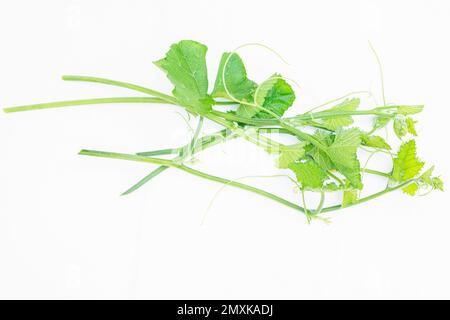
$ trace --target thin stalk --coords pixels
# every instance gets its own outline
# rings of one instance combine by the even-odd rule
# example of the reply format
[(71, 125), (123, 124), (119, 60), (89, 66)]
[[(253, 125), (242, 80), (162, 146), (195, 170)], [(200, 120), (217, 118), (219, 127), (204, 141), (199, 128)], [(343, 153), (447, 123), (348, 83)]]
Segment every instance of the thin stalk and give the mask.
[(152, 89), (137, 85), (125, 82), (119, 81), (103, 78), (86, 76), (72, 75), (65, 75), (61, 78), (66, 81), (77, 81), (98, 83), (115, 86), (121, 87), (148, 94), (152, 96), (160, 98), (166, 102), (174, 104), (178, 104), (178, 102), (175, 98), (171, 96)]
[(26, 111), (56, 108), (72, 106), (89, 105), (102, 104), (125, 103), (166, 103), (165, 101), (159, 98), (149, 97), (114, 97), (110, 98), (100, 98), (88, 99), (74, 100), (62, 101), (47, 103), (35, 104), (19, 106), (3, 108), (4, 112), (8, 113)]
[(180, 152), (180, 148), (176, 148), (174, 149), (163, 149), (151, 151), (135, 153), (138, 155), (143, 156), (150, 156), (148, 157), (162, 155), (177, 154)]
[(135, 191), (141, 187), (150, 180), (161, 173), (169, 168), (168, 166), (159, 166), (131, 187), (121, 194), (121, 196), (124, 196), (129, 194)]
[[(358, 200), (353, 203), (346, 205), (346, 208), (352, 206), (363, 203), (369, 201), (396, 190), (403, 188), (416, 181), (418, 179), (410, 179), (394, 187), (389, 187), (381, 191), (365, 197)], [(340, 209), (342, 209), (342, 205), (337, 205), (328, 207), (322, 209), (322, 212), (329, 212), (334, 211)]]
[(361, 171), (375, 175), (377, 175), (382, 176), (387, 178), (391, 178), (391, 175), (388, 173), (386, 173), (375, 170), (364, 168), (362, 168)]
[[(237, 137), (237, 135), (233, 135), (231, 131), (224, 129), (214, 134), (203, 137), (197, 140), (196, 144), (192, 151), (192, 154), (202, 151), (219, 143), (233, 138)], [(166, 166), (159, 166), (131, 187), (125, 191), (122, 195), (127, 195), (135, 191), (141, 187), (146, 183), (170, 167)], [(172, 153), (178, 153), (188, 147), (188, 144), (183, 147), (174, 149), (168, 149), (137, 153), (137, 155), (144, 156), (152, 156), (157, 155), (163, 151), (172, 151)], [(179, 156), (172, 160), (180, 162), (184, 157), (179, 155)]]
[(327, 170), (327, 174), (333, 178), (335, 180), (341, 185), (344, 185), (343, 181), (338, 177), (335, 175), (329, 170)]
[[(205, 179), (232, 186), (255, 193), (273, 200), (303, 213), (306, 214), (306, 210), (304, 208), (264, 190), (241, 183), (231, 180), (208, 174), (194, 169), (181, 164), (178, 164), (170, 160), (126, 154), (100, 151), (86, 150), (81, 150), (78, 154), (106, 158), (118, 159), (131, 161), (144, 162), (155, 164), (159, 164), (164, 166), (173, 167), (178, 169)], [(390, 192), (400, 189), (416, 181), (418, 179), (410, 179), (396, 186), (387, 188), (381, 191), (360, 199), (346, 207), (357, 205), (379, 197)], [(322, 209), (322, 212), (329, 212), (342, 209), (342, 204), (328, 207)]]
[(317, 208), (314, 212), (315, 217), (316, 216), (319, 215), (322, 211), (324, 204), (325, 196), (325, 192), (323, 191), (321, 191), (321, 194), (319, 203)]
[(82, 150), (78, 153), (81, 155), (85, 155), (106, 158), (152, 163), (153, 164), (158, 164), (170, 167), (173, 167), (178, 169), (205, 179), (225, 184), (249, 191), (271, 199), (299, 211), (305, 213), (304, 208), (264, 190), (254, 187), (238, 182), (212, 175), (199, 171), (181, 164), (177, 164), (172, 161), (163, 159), (153, 158), (127, 154), (108, 152), (89, 150)]
[(203, 119), (204, 119), (201, 115), (199, 118), (198, 124), (190, 143), (184, 148), (183, 147), (181, 155), (183, 156), (183, 159), (193, 154), (193, 150), (195, 146), (197, 140), (202, 128), (203, 124)]

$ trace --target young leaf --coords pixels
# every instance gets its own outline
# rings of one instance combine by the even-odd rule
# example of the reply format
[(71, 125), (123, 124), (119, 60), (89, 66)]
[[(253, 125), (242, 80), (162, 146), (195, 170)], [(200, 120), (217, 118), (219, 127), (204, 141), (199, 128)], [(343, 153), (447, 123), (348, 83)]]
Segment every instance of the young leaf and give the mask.
[(322, 188), (323, 184), (327, 177), (327, 175), (324, 170), (320, 167), (312, 160), (306, 160), (308, 161), (297, 163), (290, 163), (289, 168), (296, 174), (297, 180), (301, 183), (302, 187), (308, 190), (317, 190)]
[[(326, 128), (334, 131), (339, 128), (351, 125), (353, 122), (352, 116), (335, 116), (337, 117), (323, 119), (320, 123)], [(353, 111), (357, 109), (360, 103), (360, 98), (354, 98), (352, 99), (347, 99), (341, 103), (331, 108), (322, 112), (343, 111)]]
[(436, 190), (444, 191), (444, 184), (440, 177), (433, 177), (432, 180), (432, 185), (433, 189), (438, 189)]
[(401, 117), (397, 117), (394, 119), (394, 123), (393, 125), (394, 131), (398, 138), (400, 139), (406, 135), (408, 131), (408, 128), (404, 117), (399, 116)]
[(154, 64), (164, 71), (174, 86), (173, 94), (182, 105), (190, 107), (195, 111), (204, 112), (210, 110), (213, 103), (212, 99), (208, 94), (208, 82), (206, 62), (205, 56), (206, 56), (207, 47), (197, 42), (190, 40), (183, 40), (171, 46), (170, 50), (166, 53), (166, 57), (160, 60), (154, 62)]
[(381, 137), (376, 135), (369, 135), (368, 133), (362, 132), (361, 137), (361, 144), (368, 147), (371, 147), (380, 149), (391, 150), (391, 148), (389, 144)]
[(397, 113), (403, 115), (410, 115), (420, 113), (423, 109), (424, 106), (422, 105), (414, 105), (410, 106), (406, 105), (401, 105), (403, 106), (397, 106)]
[[(335, 169), (335, 166), (326, 152), (313, 145), (307, 145), (307, 152), (322, 169), (327, 170)], [(331, 145), (334, 139), (334, 135), (321, 130), (317, 130), (313, 135), (326, 146)]]
[(415, 125), (417, 122), (418, 121), (414, 121), (412, 118), (408, 117), (409, 118), (406, 118), (407, 131), (411, 134), (415, 136), (417, 136), (417, 131), (416, 133)]
[(329, 157), (341, 174), (343, 174), (349, 181), (352, 186), (357, 189), (361, 189), (362, 185), (360, 171), (360, 164), (357, 158), (356, 152), (361, 143), (361, 137), (360, 130), (355, 128), (347, 129), (341, 129), (341, 128), (336, 131), (336, 135), (334, 141), (327, 149), (327, 153)]
[(280, 75), (276, 74), (274, 74), (258, 86), (257, 90), (255, 92), (254, 102), (259, 106), (263, 106), (266, 97), (271, 89), (275, 86), (277, 82), (280, 78)]
[(379, 116), (375, 118), (372, 131), (374, 132), (375, 131), (383, 128), (390, 122), (391, 118), (389, 117), (388, 117)]
[(282, 146), (280, 151), (280, 155), (278, 159), (277, 160), (277, 167), (282, 168), (288, 168), (290, 164), (300, 159), (305, 155), (305, 151), (304, 146), (305, 148), (306, 143), (302, 142), (293, 145), (283, 146)]
[(252, 105), (240, 104), (236, 111), (236, 115), (247, 118), (251, 118), (260, 111), (260, 109)]
[(416, 194), (419, 189), (419, 187), (417, 183), (415, 182), (413, 183), (412, 183), (402, 189), (404, 193), (406, 193), (412, 196), (414, 196)]
[[(279, 78), (279, 75), (275, 75), (268, 80), (264, 83), (269, 84), (269, 85), (263, 89), (264, 97), (264, 102), (261, 106), (267, 109), (281, 117), (285, 112), (293, 103), (295, 99), (295, 94), (291, 86), (283, 79)], [(256, 118), (267, 119), (273, 118), (274, 116), (264, 111), (259, 111), (255, 116)], [(257, 99), (262, 100), (262, 97), (257, 97)]]
[(403, 143), (401, 146), (396, 158), (394, 159), (394, 163), (392, 175), (393, 179), (399, 182), (402, 182), (415, 177), (420, 171), (423, 167), (424, 163), (419, 160), (416, 154), (416, 145), (415, 140), (410, 140)]
[[(219, 97), (233, 100), (232, 98), (239, 100), (251, 101), (254, 93), (257, 87), (257, 84), (251, 80), (247, 78), (247, 73), (242, 60), (238, 54), (226, 52), (222, 56), (217, 74), (214, 88), (212, 94), (213, 97)], [(233, 96), (231, 97), (228, 95), (227, 90)], [(223, 81), (223, 80), (225, 80), (225, 86)]]
[(432, 175), (434, 168), (434, 166), (433, 166), (427, 170), (420, 176), (418, 180), (419, 182), (419, 186), (431, 187), (433, 189), (437, 189), (441, 191), (443, 191), (443, 184), (442, 180), (438, 177), (433, 177)]
[(345, 190), (343, 193), (342, 207), (344, 208), (354, 203), (358, 200), (358, 191), (353, 189), (349, 189), (351, 190)]

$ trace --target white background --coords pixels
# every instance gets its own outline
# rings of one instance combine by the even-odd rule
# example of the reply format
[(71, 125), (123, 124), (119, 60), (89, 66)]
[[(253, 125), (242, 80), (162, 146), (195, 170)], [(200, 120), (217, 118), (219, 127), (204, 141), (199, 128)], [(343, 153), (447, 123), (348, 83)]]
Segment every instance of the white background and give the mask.
[[(0, 298), (268, 298), (450, 298), (450, 218), (444, 192), (412, 198), (398, 192), (359, 206), (334, 213), (331, 225), (318, 222), (308, 225), (303, 217), (292, 210), (257, 195), (230, 188), (223, 189), (213, 203), (202, 226), (201, 221), (220, 185), (170, 169), (134, 194), (123, 198), (118, 195), (154, 168), (145, 164), (77, 156), (77, 152), (83, 148), (123, 152), (135, 152), (180, 145), (189, 140), (188, 126), (174, 107), (145, 105), (101, 105), (0, 115)], [(426, 104), (426, 109), (419, 117), (419, 157), (436, 166), (436, 173), (448, 178), (449, 57), (450, 3), (446, 1), (124, 1), (0, 1), (0, 106), (7, 106), (77, 98), (137, 95), (124, 89), (91, 84), (61, 82), (61, 74), (95, 75), (137, 83), (167, 92), (172, 89), (166, 77), (151, 62), (164, 56), (171, 43), (190, 38), (209, 45), (208, 60), (212, 83), (221, 53), (248, 42), (262, 42), (277, 50), (292, 66), (283, 65), (276, 57), (260, 49), (242, 50), (252, 77), (260, 80), (278, 70), (298, 81), (297, 102), (290, 114), (353, 91), (371, 90), (381, 103), (378, 68), (367, 42), (371, 40), (383, 61), (387, 103)], [(243, 141), (200, 154), (197, 168), (229, 178), (276, 173), (272, 159)], [(299, 199), (286, 179), (245, 179), (295, 201)], [(383, 180), (374, 180), (375, 188), (383, 188)]]

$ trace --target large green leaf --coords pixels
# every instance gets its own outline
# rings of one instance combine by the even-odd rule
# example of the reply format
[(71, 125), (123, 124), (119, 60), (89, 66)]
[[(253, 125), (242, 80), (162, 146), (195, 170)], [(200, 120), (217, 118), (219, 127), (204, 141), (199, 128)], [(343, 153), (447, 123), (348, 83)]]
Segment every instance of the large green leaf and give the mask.
[[(257, 84), (251, 80), (247, 78), (247, 73), (242, 60), (238, 54), (226, 52), (222, 56), (216, 78), (214, 89), (213, 88), (212, 96), (230, 99), (234, 98), (238, 100), (251, 101), (254, 93), (257, 87)], [(223, 84), (225, 79), (225, 85)], [(228, 94), (229, 92), (232, 97)]]
[[(312, 157), (317, 164), (325, 170), (330, 170), (336, 168), (326, 152), (316, 146), (309, 144), (307, 147), (307, 151), (308, 155)], [(316, 130), (314, 135), (323, 145), (327, 146), (331, 145), (334, 139), (334, 135), (330, 133), (320, 130)]]
[[(339, 128), (351, 125), (353, 121), (352, 117), (348, 115), (342, 116), (337, 116), (330, 118), (325, 118), (319, 122), (326, 128), (334, 131)], [(341, 103), (331, 108), (322, 112), (334, 112), (355, 111), (358, 107), (360, 103), (360, 99), (356, 98), (351, 99), (347, 99)]]
[(173, 94), (182, 105), (190, 107), (196, 112), (204, 112), (210, 110), (213, 103), (212, 99), (208, 94), (208, 82), (206, 62), (205, 58), (207, 50), (207, 46), (191, 40), (183, 40), (172, 45), (165, 58), (154, 62), (154, 63), (165, 72), (174, 86)]
[(280, 155), (278, 159), (277, 160), (277, 166), (280, 168), (288, 168), (290, 164), (302, 158), (305, 154), (305, 150), (304, 148), (306, 144), (305, 142), (301, 142), (293, 145), (282, 146), (280, 149)]
[[(286, 81), (276, 74), (264, 82), (263, 83), (259, 91), (261, 91), (265, 94), (261, 96), (258, 93), (257, 99), (259, 102), (264, 101), (262, 107), (274, 113), (280, 117), (285, 113), (288, 108), (292, 105), (295, 99), (295, 94), (292, 88)], [(255, 118), (269, 119), (275, 117), (272, 115), (264, 111), (261, 111), (255, 114)]]
[(357, 158), (357, 149), (361, 143), (361, 136), (360, 130), (355, 128), (347, 129), (338, 128), (333, 143), (325, 150), (329, 157), (336, 167), (338, 171), (346, 177), (354, 188), (361, 189), (362, 187), (360, 171), (360, 164)]
[(302, 187), (308, 190), (318, 190), (322, 189), (324, 181), (327, 179), (327, 175), (325, 171), (318, 165), (312, 160), (308, 160), (308, 161), (296, 163), (290, 163), (289, 168), (296, 174), (297, 180), (301, 183)]
[(420, 161), (416, 154), (416, 145), (415, 140), (409, 140), (401, 145), (398, 153), (396, 158), (394, 159), (394, 163), (392, 175), (393, 179), (399, 182), (402, 182), (415, 177), (420, 171), (423, 167), (424, 163)]

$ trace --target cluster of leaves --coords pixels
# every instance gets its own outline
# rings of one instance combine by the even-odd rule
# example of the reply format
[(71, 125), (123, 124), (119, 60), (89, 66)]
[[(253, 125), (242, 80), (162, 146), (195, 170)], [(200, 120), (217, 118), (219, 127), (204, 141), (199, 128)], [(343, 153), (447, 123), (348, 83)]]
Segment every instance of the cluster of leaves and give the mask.
[[(290, 126), (310, 126), (317, 129), (309, 141), (301, 140), (291, 145), (279, 145), (277, 164), (279, 168), (293, 170), (302, 189), (313, 191), (331, 191), (344, 190), (343, 206), (357, 201), (357, 191), (363, 188), (361, 177), (361, 165), (357, 155), (358, 148), (365, 147), (392, 153), (392, 148), (388, 142), (375, 132), (392, 122), (395, 134), (401, 139), (417, 136), (415, 126), (416, 122), (411, 116), (421, 111), (422, 106), (411, 106), (381, 107), (374, 111), (375, 118), (373, 128), (369, 133), (351, 126), (354, 122), (352, 113), (359, 109), (360, 99), (354, 98), (344, 101), (305, 120), (298, 116), (298, 121), (292, 120)], [(248, 78), (246, 69), (240, 56), (234, 52), (227, 52), (222, 55), (213, 90), (210, 95), (207, 94), (206, 47), (194, 41), (182, 41), (173, 45), (164, 59), (156, 62), (167, 74), (175, 87), (173, 94), (181, 104), (191, 107), (200, 114), (212, 110), (214, 98), (221, 98), (238, 103), (237, 110), (228, 112), (243, 118), (254, 119), (272, 119), (282, 117), (295, 100), (295, 94), (292, 88), (281, 75), (275, 74), (259, 85), (254, 81)], [(401, 145), (393, 161), (393, 167), (390, 173), (390, 184), (401, 183), (418, 177), (424, 164), (417, 157), (415, 140), (410, 138)], [(432, 177), (432, 167), (410, 184), (403, 188), (404, 192), (413, 195), (417, 193), (418, 189), (428, 187), (442, 190), (442, 182), (439, 177)]]
[[(167, 74), (174, 87), (171, 97), (156, 91), (128, 84), (104, 80), (103, 83), (114, 84), (148, 93), (154, 96), (150, 102), (172, 103), (183, 107), (191, 114), (214, 121), (224, 126), (226, 131), (221, 131), (220, 135), (238, 132), (245, 138), (250, 130), (272, 127), (280, 129), (280, 133), (292, 135), (298, 141), (289, 145), (282, 144), (267, 137), (255, 143), (264, 147), (266, 151), (277, 154), (276, 166), (281, 169), (290, 170), (295, 177), (295, 182), (302, 192), (309, 191), (324, 193), (339, 191), (343, 193), (341, 208), (360, 202), (358, 197), (363, 186), (362, 175), (365, 171), (388, 178), (386, 189), (379, 194), (400, 188), (409, 195), (416, 195), (420, 189), (443, 190), (443, 181), (438, 177), (433, 175), (434, 166), (424, 171), (424, 164), (417, 156), (415, 139), (417, 132), (413, 116), (423, 110), (422, 106), (399, 105), (395, 106), (382, 106), (367, 110), (360, 110), (360, 99), (356, 98), (347, 99), (328, 109), (314, 112), (310, 111), (291, 117), (284, 117), (285, 112), (292, 106), (296, 98), (293, 88), (280, 74), (275, 74), (259, 84), (248, 77), (246, 68), (240, 56), (235, 52), (223, 52), (212, 91), (208, 89), (208, 74), (206, 62), (207, 46), (191, 40), (184, 40), (172, 45), (164, 58), (153, 63)], [(362, 167), (357, 154), (362, 149), (371, 152), (384, 152), (392, 157), (392, 170), (388, 172), (380, 172)], [(189, 150), (197, 145), (209, 147), (217, 143), (214, 138), (209, 142), (210, 136), (200, 137), (195, 135), (192, 142), (186, 147), (180, 148), (176, 161), (168, 162), (148, 157), (149, 162), (180, 166)], [(390, 125), (401, 143), (396, 153), (391, 146), (378, 132)], [(362, 115), (372, 116), (374, 120), (372, 130), (365, 131), (354, 125), (354, 117)], [(64, 102), (11, 108), (5, 111), (19, 111), (64, 106)], [(137, 154), (149, 156), (173, 153), (174, 148), (159, 151)], [(225, 112), (214, 110), (216, 104), (231, 105), (230, 109)], [(142, 159), (131, 156), (114, 154), (116, 158), (141, 161)], [(144, 183), (164, 170), (160, 168), (158, 172), (153, 172), (143, 180)], [(304, 127), (313, 128), (312, 133), (303, 132)], [(87, 104), (73, 101), (65, 105)], [(209, 176), (211, 180), (222, 181), (221, 178)], [(98, 78), (83, 81), (102, 82)], [(267, 196), (267, 192), (257, 192), (255, 188), (251, 190)], [(198, 175), (208, 177), (207, 173)]]

